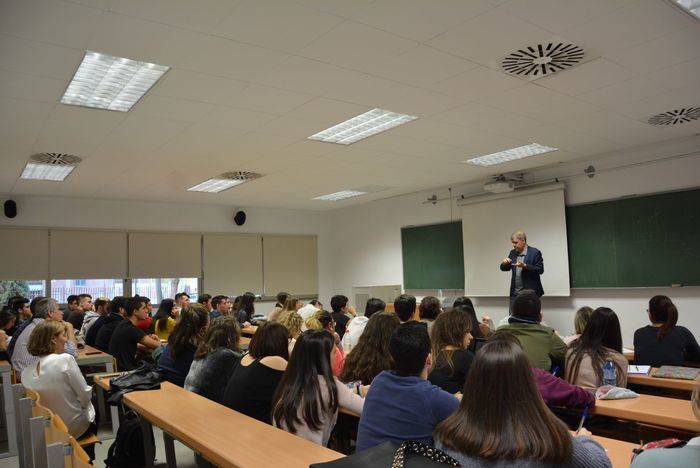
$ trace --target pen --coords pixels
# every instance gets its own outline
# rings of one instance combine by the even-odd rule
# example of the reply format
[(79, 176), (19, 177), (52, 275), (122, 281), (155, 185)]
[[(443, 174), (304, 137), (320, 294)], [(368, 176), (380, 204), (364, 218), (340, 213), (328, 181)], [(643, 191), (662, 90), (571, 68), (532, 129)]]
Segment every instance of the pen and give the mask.
[(588, 416), (589, 406), (586, 406), (583, 411), (582, 416), (577, 429), (575, 433), (575, 436), (577, 436), (583, 427), (585, 421)]

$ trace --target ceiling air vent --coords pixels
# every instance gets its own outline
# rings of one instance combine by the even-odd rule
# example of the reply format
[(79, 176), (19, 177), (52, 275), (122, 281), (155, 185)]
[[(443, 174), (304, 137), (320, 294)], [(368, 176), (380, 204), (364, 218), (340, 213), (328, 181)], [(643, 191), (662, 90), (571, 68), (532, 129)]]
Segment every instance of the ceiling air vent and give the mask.
[(82, 160), (78, 157), (73, 155), (68, 154), (54, 153), (39, 153), (31, 156), (30, 158), (31, 162), (39, 164), (53, 165), (58, 166), (75, 166), (79, 164)]
[(537, 78), (551, 75), (558, 72), (572, 67), (580, 63), (584, 56), (584, 52), (582, 48), (573, 44), (559, 43), (538, 44), (526, 47), (511, 53), (502, 60), (502, 66), (505, 71), (513, 75), (524, 77)]
[(230, 171), (232, 172), (227, 172), (221, 175), (221, 178), (231, 180), (248, 181), (256, 179), (262, 177), (262, 175), (258, 173), (246, 171)]
[(57, 153), (41, 153), (32, 155), (26, 164), (20, 178), (25, 179), (58, 181), (63, 181), (81, 161), (81, 158), (73, 155)]
[(652, 125), (662, 126), (676, 125), (696, 120), (700, 120), (700, 107), (687, 107), (657, 114), (649, 118), (647, 122)]

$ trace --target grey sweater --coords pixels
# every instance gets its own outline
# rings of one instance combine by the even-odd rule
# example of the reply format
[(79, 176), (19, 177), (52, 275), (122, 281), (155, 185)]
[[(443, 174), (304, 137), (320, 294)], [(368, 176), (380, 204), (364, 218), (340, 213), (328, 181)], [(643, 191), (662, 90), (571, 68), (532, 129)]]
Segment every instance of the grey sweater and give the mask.
[(240, 363), (241, 355), (227, 348), (220, 348), (215, 351), (200, 359), (193, 360), (188, 374), (185, 380), (184, 388), (216, 402), (221, 403), (225, 389), (234, 370)]
[(572, 468), (611, 468), (612, 464), (602, 446), (587, 436), (573, 437), (572, 458), (569, 463), (554, 465), (556, 464), (542, 463), (536, 460), (526, 459), (522, 459), (511, 461), (504, 460), (500, 461), (491, 461), (453, 451), (443, 446), (440, 441), (436, 441), (436, 447), (445, 452), (457, 460), (462, 467), (477, 468)]

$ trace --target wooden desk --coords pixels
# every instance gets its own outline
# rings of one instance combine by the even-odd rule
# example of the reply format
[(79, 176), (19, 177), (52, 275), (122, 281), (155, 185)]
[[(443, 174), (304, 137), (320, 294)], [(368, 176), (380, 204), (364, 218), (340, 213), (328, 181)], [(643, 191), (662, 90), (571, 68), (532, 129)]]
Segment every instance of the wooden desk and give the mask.
[(105, 365), (105, 371), (109, 373), (114, 372), (114, 360), (112, 356), (86, 344), (83, 348), (79, 349), (79, 354), (76, 360), (79, 366)]
[(593, 435), (592, 438), (603, 446), (606, 450), (606, 452), (612, 463), (612, 468), (629, 468), (633, 452), (633, 449), (638, 448), (639, 445), (623, 441), (597, 436)]
[(0, 371), (6, 427), (7, 427), (8, 448), (7, 452), (0, 453), (0, 458), (4, 458), (17, 455), (17, 443), (15, 419), (15, 412), (12, 385), (12, 367), (10, 362), (4, 360), (0, 362)]
[[(696, 386), (700, 385), (700, 376), (694, 380), (689, 380), (665, 378), (658, 378), (651, 375), (628, 375), (628, 383), (637, 385), (668, 389), (685, 391), (691, 393)], [(651, 374), (659, 368), (652, 368), (650, 374)]]
[(242, 334), (245, 335), (249, 335), (251, 336), (255, 334), (257, 330), (258, 327), (253, 325), (249, 326), (242, 329)]
[(693, 415), (690, 401), (643, 394), (637, 398), (617, 400), (598, 400), (591, 413), (658, 426), (667, 427), (693, 433), (700, 433), (700, 422)]
[(214, 465), (222, 467), (305, 467), (312, 463), (330, 461), (341, 458), (341, 454), (256, 420), (167, 382), (163, 382), (160, 390), (132, 392), (124, 395), (124, 403), (142, 416), (143, 420), (162, 429), (164, 433), (168, 466), (175, 466), (173, 440), (179, 440)]

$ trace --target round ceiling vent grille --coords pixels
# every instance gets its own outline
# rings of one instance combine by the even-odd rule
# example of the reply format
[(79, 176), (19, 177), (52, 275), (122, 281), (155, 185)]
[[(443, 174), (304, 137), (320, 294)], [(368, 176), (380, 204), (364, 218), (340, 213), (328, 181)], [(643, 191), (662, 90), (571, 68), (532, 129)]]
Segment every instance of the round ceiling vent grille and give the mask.
[(686, 108), (678, 109), (658, 114), (655, 115), (649, 118), (647, 122), (652, 125), (676, 125), (696, 120), (700, 120), (700, 107), (688, 107)]
[(233, 180), (241, 180), (245, 181), (252, 180), (262, 177), (262, 175), (258, 173), (246, 171), (230, 171), (232, 172), (227, 172), (221, 175), (223, 178)]
[(68, 154), (54, 153), (39, 153), (31, 156), (31, 161), (36, 163), (60, 166), (76, 166), (81, 162), (81, 158), (73, 155)]
[(503, 59), (502, 66), (508, 73), (519, 76), (528, 77), (539, 77), (551, 75), (559, 71), (567, 69), (579, 63), (582, 59), (584, 55), (583, 49), (578, 46), (573, 44), (557, 43), (549, 43), (545, 44), (539, 44), (520, 49), (510, 54)]

